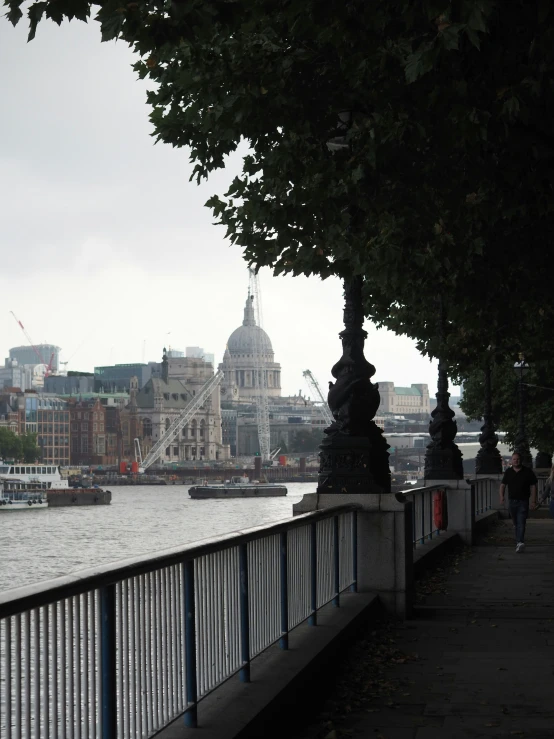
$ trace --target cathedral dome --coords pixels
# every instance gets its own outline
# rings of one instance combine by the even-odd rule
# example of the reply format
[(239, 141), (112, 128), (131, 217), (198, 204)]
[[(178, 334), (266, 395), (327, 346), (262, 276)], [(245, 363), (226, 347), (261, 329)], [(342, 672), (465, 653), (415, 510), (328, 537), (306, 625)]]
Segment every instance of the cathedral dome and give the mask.
[(260, 327), (256, 325), (255, 320), (253, 306), (253, 298), (249, 296), (245, 304), (243, 324), (232, 333), (228, 340), (227, 345), (230, 355), (253, 354), (257, 344), (262, 355), (272, 355), (273, 351), (270, 339), (266, 332)]

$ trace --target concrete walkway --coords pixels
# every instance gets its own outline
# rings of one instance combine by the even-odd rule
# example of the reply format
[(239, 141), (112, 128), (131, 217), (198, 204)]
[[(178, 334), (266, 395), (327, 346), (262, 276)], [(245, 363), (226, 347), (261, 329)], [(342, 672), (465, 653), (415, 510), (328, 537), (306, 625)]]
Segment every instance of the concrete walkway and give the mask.
[(310, 725), (286, 735), (306, 739), (336, 739), (362, 737), (369, 739), (466, 739), (527, 737), (531, 739), (554, 739), (554, 520), (529, 519), (525, 553), (516, 555), (511, 521), (499, 521), (475, 547), (458, 551), (420, 582), (418, 600), (413, 619), (401, 624), (382, 624), (355, 646), (341, 667), (327, 703)]

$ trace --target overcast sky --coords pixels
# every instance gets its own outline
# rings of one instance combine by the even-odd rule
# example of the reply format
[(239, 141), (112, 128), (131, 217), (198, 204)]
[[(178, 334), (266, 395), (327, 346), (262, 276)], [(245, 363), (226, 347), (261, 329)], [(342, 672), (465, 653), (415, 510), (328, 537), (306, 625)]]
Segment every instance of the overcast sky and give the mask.
[[(249, 278), (241, 251), (224, 240), (224, 228), (213, 225), (210, 211), (202, 206), (213, 192), (222, 192), (239, 168), (239, 156), (230, 159), (227, 169), (199, 187), (188, 181), (191, 169), (187, 151), (153, 143), (143, 83), (135, 79), (130, 50), (121, 43), (100, 44), (99, 25), (41, 23), (36, 39), (27, 45), (25, 23), (14, 29), (0, 17), (0, 63), (3, 73), (0, 125), (0, 216), (2, 307), (0, 311), (0, 360), (7, 356), (10, 347), (27, 343), (9, 311), (15, 311), (35, 343), (48, 342), (62, 346), (62, 360), (70, 360), (68, 369), (91, 371), (95, 365), (160, 360), (163, 345), (182, 350), (197, 344), (221, 360), (229, 334), (241, 323)], [(267, 269), (260, 273), (264, 326), (272, 341), (276, 360), (281, 363), (283, 393), (306, 392), (301, 370), (310, 369), (324, 387), (331, 378), (330, 370), (341, 354), (338, 334), (342, 327), (342, 290), (338, 280), (273, 277)], [(436, 365), (417, 353), (413, 342), (367, 325), (366, 356), (376, 367), (375, 381), (393, 381), (398, 385), (425, 382), (436, 391)]]

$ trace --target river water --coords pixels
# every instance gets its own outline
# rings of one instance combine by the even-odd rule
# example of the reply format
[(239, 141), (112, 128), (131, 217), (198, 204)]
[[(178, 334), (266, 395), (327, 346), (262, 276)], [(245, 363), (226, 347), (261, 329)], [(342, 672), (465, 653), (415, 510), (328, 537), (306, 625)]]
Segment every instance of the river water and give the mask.
[(248, 528), (292, 516), (292, 505), (305, 494), (315, 490), (315, 483), (287, 483), (288, 496), (267, 498), (192, 500), (188, 494), (188, 486), (144, 486), (112, 488), (112, 505), (57, 508), (0, 514), (0, 591), (47, 580), (91, 567), (197, 541), (201, 539)]

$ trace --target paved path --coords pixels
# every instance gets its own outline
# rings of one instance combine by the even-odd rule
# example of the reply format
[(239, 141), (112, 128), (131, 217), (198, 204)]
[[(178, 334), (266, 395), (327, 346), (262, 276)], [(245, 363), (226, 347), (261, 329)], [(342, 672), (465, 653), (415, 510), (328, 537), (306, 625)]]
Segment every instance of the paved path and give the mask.
[(313, 724), (290, 737), (340, 739), (344, 737), (376, 739), (460, 739), (503, 738), (554, 739), (554, 520), (532, 518), (528, 523), (526, 552), (516, 555), (511, 522), (502, 520), (477, 546), (449, 557), (440, 569), (421, 583), (419, 601), (414, 618), (402, 624), (383, 624), (356, 645), (342, 667), (333, 695)]

